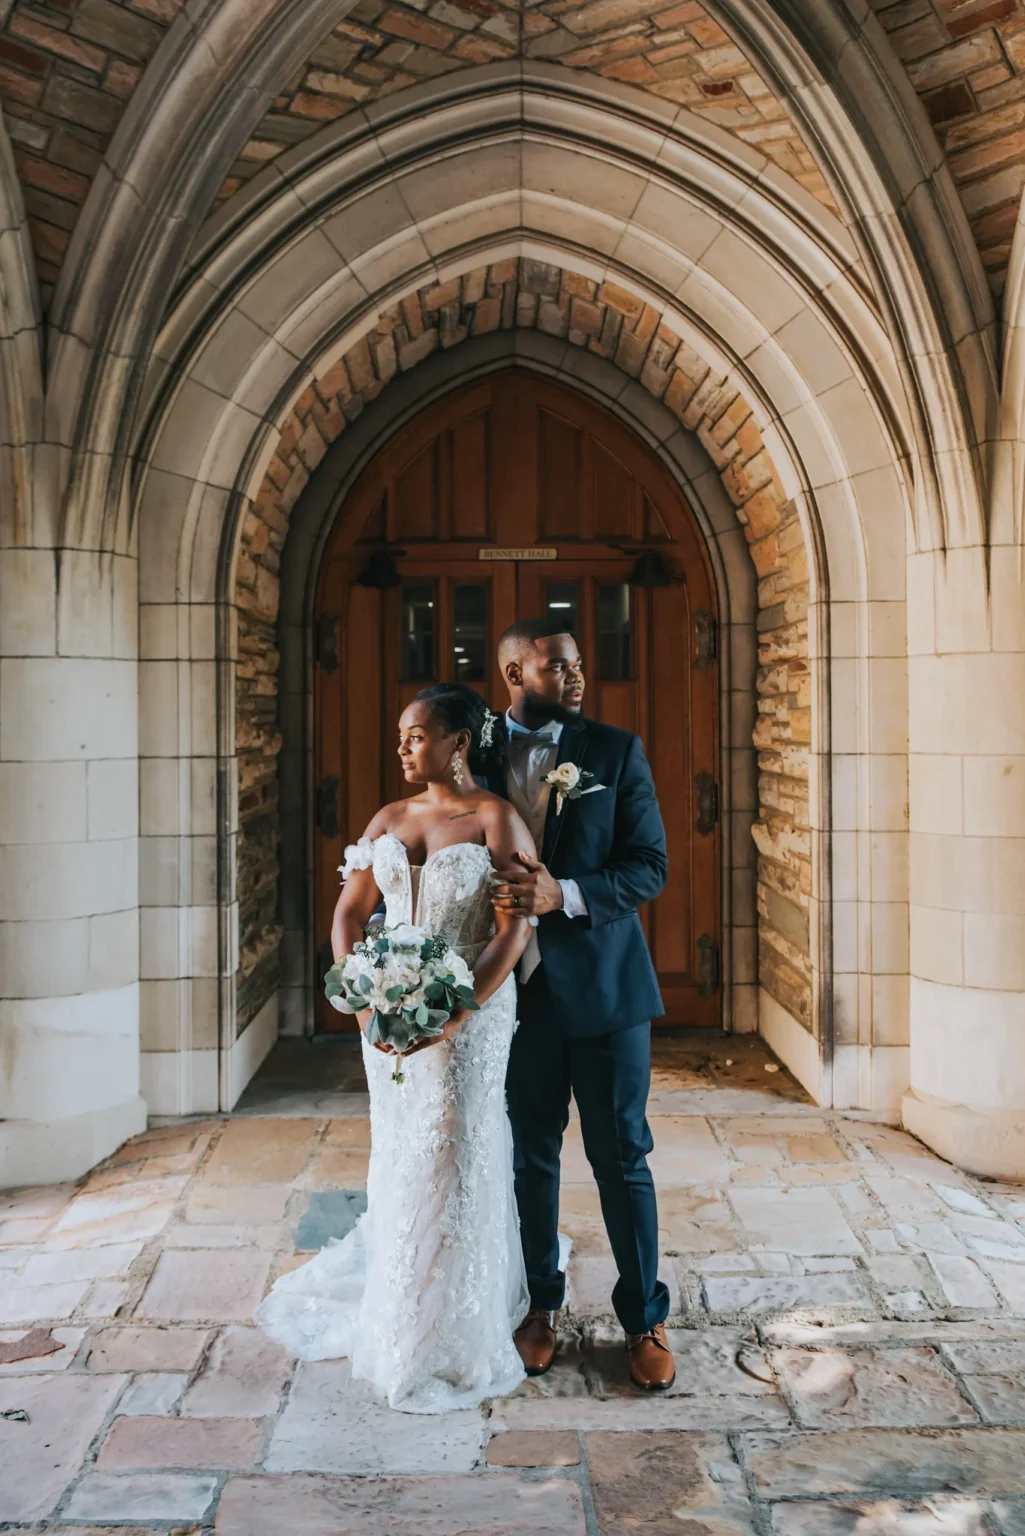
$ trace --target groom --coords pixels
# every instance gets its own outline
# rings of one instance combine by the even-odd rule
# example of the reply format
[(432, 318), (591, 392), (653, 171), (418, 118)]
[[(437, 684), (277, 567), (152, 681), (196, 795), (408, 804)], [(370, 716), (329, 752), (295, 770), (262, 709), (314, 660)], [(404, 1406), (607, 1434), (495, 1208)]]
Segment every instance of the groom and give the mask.
[[(511, 799), (533, 834), (540, 858), (501, 872), (494, 905), (538, 917), (538, 924), (519, 967), (518, 1026), (512, 1044), (507, 1085), (514, 1144), (515, 1185), (532, 1308), (514, 1338), (528, 1375), (539, 1376), (550, 1368), (556, 1349), (555, 1314), (564, 1302), (565, 1278), (559, 1267), (558, 1220), (561, 1146), (572, 1095), (579, 1109), (584, 1148), (597, 1182), (605, 1224), (619, 1273), (611, 1300), (626, 1334), (631, 1378), (643, 1391), (667, 1391), (676, 1375), (664, 1328), (670, 1293), (658, 1277), (656, 1194), (646, 1158), (653, 1144), (645, 1113), (650, 1073), (650, 1020), (664, 1011), (636, 908), (659, 895), (668, 873), (665, 836), (650, 771), (638, 736), (582, 717), (583, 668), (575, 638), (543, 620), (512, 624), (499, 641), (499, 662), (510, 694), (508, 782), (488, 786)], [(562, 797), (546, 777), (558, 767), (570, 792)]]

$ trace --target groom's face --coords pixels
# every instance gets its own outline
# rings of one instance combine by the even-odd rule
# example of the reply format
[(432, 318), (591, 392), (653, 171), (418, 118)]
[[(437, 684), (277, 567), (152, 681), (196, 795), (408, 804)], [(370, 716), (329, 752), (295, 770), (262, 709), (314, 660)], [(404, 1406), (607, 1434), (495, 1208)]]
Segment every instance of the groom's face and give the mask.
[(541, 637), (521, 658), (522, 689), (532, 713), (552, 718), (563, 714), (578, 715), (582, 709), (584, 690), (583, 664), (576, 641), (570, 633)]

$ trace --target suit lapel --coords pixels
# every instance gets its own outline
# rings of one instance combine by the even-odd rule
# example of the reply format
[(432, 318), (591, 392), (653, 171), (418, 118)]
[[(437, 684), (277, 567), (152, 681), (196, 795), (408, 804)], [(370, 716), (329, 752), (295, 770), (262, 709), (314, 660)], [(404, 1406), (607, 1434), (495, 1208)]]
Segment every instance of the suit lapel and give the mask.
[[(572, 761), (578, 768), (582, 766), (589, 740), (586, 722), (564, 724), (558, 746), (556, 766)], [(558, 797), (553, 787), (549, 797), (541, 858), (546, 866), (550, 865), (567, 817), (570, 802), (564, 802), (561, 814), (556, 811)]]

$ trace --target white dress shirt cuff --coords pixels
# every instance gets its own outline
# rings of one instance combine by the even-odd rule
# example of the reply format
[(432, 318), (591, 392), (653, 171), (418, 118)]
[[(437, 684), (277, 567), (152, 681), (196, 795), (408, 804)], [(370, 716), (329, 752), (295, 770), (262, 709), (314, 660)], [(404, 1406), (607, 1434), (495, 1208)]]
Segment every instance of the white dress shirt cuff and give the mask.
[(563, 893), (563, 911), (567, 918), (572, 919), (588, 916), (588, 909), (584, 898), (576, 879), (561, 879), (558, 881)]

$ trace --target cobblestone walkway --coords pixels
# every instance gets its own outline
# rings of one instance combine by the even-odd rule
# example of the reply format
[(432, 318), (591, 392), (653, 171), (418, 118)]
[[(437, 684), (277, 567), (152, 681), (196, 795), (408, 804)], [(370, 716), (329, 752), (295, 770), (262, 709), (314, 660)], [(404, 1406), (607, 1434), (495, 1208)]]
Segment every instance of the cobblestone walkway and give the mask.
[[(154, 1127), (78, 1185), (0, 1195), (0, 1456), (0, 1530), (282, 1536), (806, 1536), (1025, 1536), (1025, 1189), (967, 1178), (897, 1130), (814, 1109), (756, 1040), (660, 1042), (651, 1103), (666, 1280), (671, 1286), (678, 1381), (668, 1399), (643, 1399), (631, 1390), (607, 1301), (613, 1277), (597, 1201), (574, 1124), (566, 1141), (563, 1225), (575, 1241), (560, 1357), (550, 1376), (485, 1409), (426, 1419), (390, 1413), (349, 1379), (346, 1361), (295, 1366), (248, 1321), (269, 1282), (357, 1214), (367, 1158), (366, 1106), (352, 1054), (293, 1044), (252, 1088), (238, 1116)], [(334, 1063), (311, 1094), (309, 1066)]]

